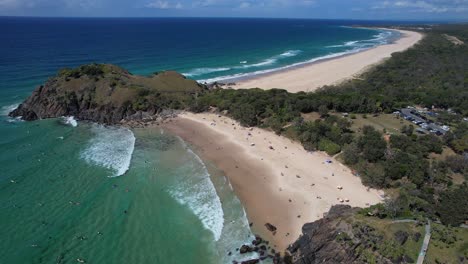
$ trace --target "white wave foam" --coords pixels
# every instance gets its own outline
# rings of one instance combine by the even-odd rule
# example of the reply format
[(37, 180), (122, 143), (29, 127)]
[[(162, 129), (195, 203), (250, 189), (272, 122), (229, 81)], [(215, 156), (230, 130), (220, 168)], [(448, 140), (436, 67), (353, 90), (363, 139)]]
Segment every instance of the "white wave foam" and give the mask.
[(290, 50), (285, 52), (281, 54), (280, 53), (280, 57), (292, 57), (296, 56), (302, 52), (301, 50)]
[(186, 73), (184, 73), (182, 74), (188, 77), (196, 76), (206, 74), (225, 71), (231, 70), (231, 68), (223, 67), (219, 67), (221, 68), (201, 68), (195, 69)]
[(326, 48), (352, 47), (358, 48), (373, 47), (379, 45), (387, 44), (391, 41), (391, 37), (394, 33), (392, 32), (394, 31), (384, 30), (377, 33), (379, 34), (373, 35), (373, 39), (361, 40), (349, 41), (342, 43), (344, 44), (326, 46)]
[[(343, 47), (346, 45), (352, 48), (341, 52), (334, 53), (304, 61), (276, 68), (256, 71), (252, 72), (221, 76), (213, 78), (198, 80), (200, 82), (205, 83), (203, 82), (209, 83), (217, 81), (228, 80), (241, 79), (246, 78), (257, 75), (266, 74), (279, 71), (296, 67), (320, 61), (339, 57), (360, 52), (366, 50), (370, 49), (379, 45), (387, 44), (389, 43), (394, 32), (389, 30), (382, 30), (379, 34), (375, 35), (373, 39), (360, 41), (351, 41), (347, 42), (342, 45), (328, 46), (329, 47)], [(288, 55), (295, 55), (294, 51), (290, 53), (286, 52), (281, 55), (288, 53)], [(244, 68), (248, 68), (249, 65), (245, 65)], [(296, 55), (302, 51), (297, 51)]]
[(88, 147), (81, 152), (81, 158), (85, 160), (86, 162), (107, 168), (112, 170), (116, 173), (108, 177), (117, 177), (123, 175), (129, 169), (133, 151), (134, 151), (135, 137), (131, 130), (121, 127), (107, 127), (100, 125), (94, 125), (90, 128), (95, 135), (89, 142)]
[(200, 158), (188, 148), (186, 148), (190, 157), (189, 161), (185, 163), (184, 168), (190, 171), (180, 173), (188, 177), (178, 181), (177, 185), (169, 191), (172, 197), (177, 200), (180, 204), (188, 206), (201, 221), (205, 228), (211, 231), (216, 241), (218, 241), (222, 235), (224, 224), (224, 214), (221, 202), (206, 167)]
[(230, 75), (222, 76), (214, 78), (199, 80), (198, 81), (202, 83), (209, 83), (217, 81), (226, 80), (238, 79), (264, 74), (275, 72), (291, 68), (316, 62), (318, 61), (330, 59), (356, 53), (365, 50), (369, 48), (357, 48), (355, 49), (343, 52), (335, 53), (319, 57), (309, 60), (292, 64), (286, 66), (270, 69), (246, 73), (242, 73)]
[(24, 120), (22, 120), (22, 116), (17, 116), (19, 117), (9, 118), (7, 119), (6, 122), (11, 123), (12, 123), (24, 122)]
[(235, 67), (233, 68), (240, 69), (244, 68), (260, 67), (270, 65), (272, 65), (278, 62), (279, 59), (297, 56), (297, 55), (303, 51), (299, 50), (289, 50), (279, 55), (274, 56), (263, 61), (258, 63), (252, 64), (243, 65), (242, 67)]
[(238, 69), (245, 69), (257, 67), (261, 67), (275, 64), (280, 60), (284, 58), (293, 57), (297, 55), (303, 51), (299, 50), (289, 50), (280, 54), (264, 60), (260, 62), (252, 64), (247, 64), (247, 61), (242, 61), (239, 63), (244, 65), (240, 66), (227, 67), (213, 68), (198, 68), (183, 74), (188, 77), (192, 77), (207, 74), (226, 71)]
[(69, 125), (73, 127), (77, 127), (78, 126), (78, 122), (76, 120), (73, 116), (65, 116), (67, 117), (62, 117), (63, 119), (63, 123), (67, 125)]
[(0, 115), (2, 116), (6, 116), (11, 112), (18, 108), (19, 104), (11, 104), (13, 105), (2, 106), (0, 110)]

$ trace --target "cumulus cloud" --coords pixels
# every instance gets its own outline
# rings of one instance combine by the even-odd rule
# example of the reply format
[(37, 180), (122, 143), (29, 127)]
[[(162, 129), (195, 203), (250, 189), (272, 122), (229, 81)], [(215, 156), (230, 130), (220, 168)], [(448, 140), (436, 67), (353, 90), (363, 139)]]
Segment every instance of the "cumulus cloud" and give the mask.
[(146, 4), (145, 6), (149, 8), (162, 9), (179, 9), (183, 8), (183, 5), (179, 2), (175, 3), (168, 1), (164, 1), (158, 0)]
[(384, 1), (377, 4), (372, 7), (372, 9), (398, 9), (405, 10), (411, 12), (422, 12), (435, 13), (458, 12), (464, 12), (468, 10), (468, 0), (424, 0), (412, 1), (401, 0), (397, 1)]
[(6, 8), (8, 7), (12, 7), (17, 5), (17, 1), (15, 0), (0, 0), (0, 7)]
[(317, 2), (314, 0), (279, 0), (259, 1), (231, 0), (199, 0), (193, 2), (192, 7), (214, 7), (237, 8), (245, 8), (268, 7), (286, 7), (307, 6), (312, 6)]

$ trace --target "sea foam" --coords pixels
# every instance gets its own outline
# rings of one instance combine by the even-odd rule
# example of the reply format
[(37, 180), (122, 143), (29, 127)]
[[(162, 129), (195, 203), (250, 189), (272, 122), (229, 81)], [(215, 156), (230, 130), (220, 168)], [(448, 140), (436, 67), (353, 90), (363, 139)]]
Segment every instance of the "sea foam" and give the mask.
[(2, 106), (0, 109), (0, 116), (6, 116), (11, 112), (18, 108), (19, 104), (10, 104), (12, 105)]
[(187, 147), (185, 147), (187, 151), (188, 159), (184, 164), (184, 171), (179, 174), (178, 176), (187, 178), (182, 179), (178, 179), (176, 186), (172, 188), (169, 192), (172, 197), (177, 200), (180, 204), (188, 206), (201, 221), (204, 227), (212, 233), (216, 241), (218, 241), (222, 235), (224, 224), (224, 214), (221, 202), (207, 169), (202, 160), (191, 150)]
[(276, 55), (256, 63), (248, 64), (247, 65), (247, 61), (240, 61), (241, 66), (233, 66), (214, 68), (198, 68), (188, 72), (183, 74), (188, 77), (192, 77), (219, 72), (233, 70), (263, 67), (272, 65), (276, 64), (279, 60), (290, 57), (296, 56), (302, 52), (301, 50), (288, 50), (278, 55)]
[[(340, 52), (331, 53), (323, 56), (314, 58), (304, 61), (295, 63), (280, 67), (250, 72), (227, 75), (211, 78), (198, 80), (199, 82), (204, 83), (211, 83), (217, 81), (235, 80), (240, 79), (248, 78), (254, 76), (276, 72), (321, 61), (335, 58), (351, 54), (353, 54), (376, 47), (376, 46), (390, 43), (391, 37), (394, 33), (391, 31), (385, 30), (376, 35), (375, 34), (373, 39), (358, 41), (348, 41), (341, 45), (329, 46), (327, 47), (348, 47), (350, 48)], [(302, 51), (293, 51), (289, 52), (286, 52), (280, 55), (286, 57), (290, 56), (294, 56), (300, 53)], [(243, 68), (249, 68), (250, 65), (244, 65)]]
[(188, 77), (196, 76), (206, 74), (225, 71), (231, 70), (231, 68), (226, 67), (223, 67), (219, 68), (201, 68), (195, 69), (189, 72), (182, 74)]
[(232, 68), (239, 69), (245, 68), (260, 67), (265, 66), (272, 65), (276, 63), (280, 60), (285, 58), (297, 56), (297, 55), (303, 51), (300, 50), (289, 50), (280, 54), (267, 59), (258, 63), (250, 64), (246, 64), (240, 67), (234, 67)]
[(111, 169), (114, 173), (108, 177), (117, 177), (123, 175), (129, 168), (135, 144), (135, 137), (131, 130), (121, 127), (109, 127), (93, 124), (91, 129), (95, 136), (89, 140), (87, 148), (82, 151), (80, 157), (89, 163)]
[(338, 45), (332, 45), (325, 47), (328, 48), (339, 48), (343, 47), (348, 48), (370, 48), (379, 45), (389, 44), (392, 39), (393, 38), (391, 38), (394, 33), (394, 32), (386, 30), (378, 33), (379, 34), (374, 35), (372, 39), (362, 40), (348, 41)]
[(76, 120), (73, 116), (65, 116), (67, 117), (62, 117), (63, 119), (63, 123), (67, 125), (69, 125), (73, 127), (77, 127), (78, 126), (78, 122)]

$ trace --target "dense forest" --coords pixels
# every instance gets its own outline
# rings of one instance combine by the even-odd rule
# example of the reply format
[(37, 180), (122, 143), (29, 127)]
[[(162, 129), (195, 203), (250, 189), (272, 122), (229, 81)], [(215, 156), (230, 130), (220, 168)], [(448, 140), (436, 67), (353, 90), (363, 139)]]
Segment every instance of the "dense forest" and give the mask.
[[(356, 171), (367, 186), (397, 190), (396, 194), (383, 206), (379, 206), (377, 215), (384, 217), (404, 217), (422, 215), (450, 225), (459, 225), (468, 219), (468, 188), (466, 182), (468, 174), (468, 122), (462, 120), (468, 115), (468, 44), (455, 45), (445, 35), (455, 36), (463, 42), (468, 43), (468, 25), (443, 25), (424, 29), (425, 38), (414, 47), (404, 52), (393, 54), (389, 60), (366, 73), (362, 77), (334, 86), (325, 87), (314, 93), (292, 93), (279, 89), (268, 90), (254, 89), (243, 90), (215, 89), (200, 96), (193, 103), (191, 111), (204, 111), (211, 107), (216, 107), (219, 111), (223, 111), (246, 126), (258, 126), (271, 129), (277, 133), (299, 140), (308, 151), (320, 150), (332, 155), (339, 153), (342, 160)], [(440, 113), (439, 121), (449, 123), (453, 129), (442, 137), (431, 135), (416, 135), (412, 127), (404, 127), (400, 133), (390, 134), (386, 140), (384, 136), (386, 131), (380, 131), (370, 126), (363, 127), (360, 134), (350, 129), (352, 120), (333, 113), (362, 113), (374, 115), (389, 113), (409, 105), (418, 105), (422, 107), (442, 109), (451, 109), (451, 114)], [(452, 148), (456, 154), (436, 159), (429, 159), (430, 154), (442, 154), (444, 145)], [(306, 121), (301, 115), (317, 111), (322, 118), (312, 121)], [(452, 177), (455, 173), (466, 178), (462, 184), (454, 184)]]

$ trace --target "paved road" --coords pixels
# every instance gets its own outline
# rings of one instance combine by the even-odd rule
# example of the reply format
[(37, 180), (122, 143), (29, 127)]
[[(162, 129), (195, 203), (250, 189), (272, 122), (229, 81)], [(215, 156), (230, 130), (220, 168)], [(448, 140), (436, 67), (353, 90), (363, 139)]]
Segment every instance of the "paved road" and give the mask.
[(428, 220), (428, 222), (426, 226), (425, 227), (425, 235), (422, 247), (418, 257), (417, 264), (423, 264), (424, 260), (429, 244), (431, 236), (431, 231), (430, 220)]

